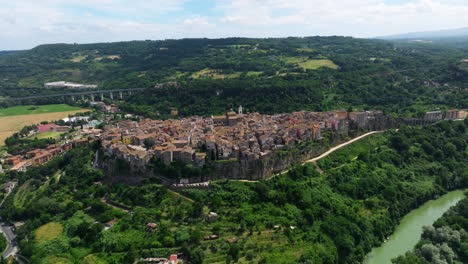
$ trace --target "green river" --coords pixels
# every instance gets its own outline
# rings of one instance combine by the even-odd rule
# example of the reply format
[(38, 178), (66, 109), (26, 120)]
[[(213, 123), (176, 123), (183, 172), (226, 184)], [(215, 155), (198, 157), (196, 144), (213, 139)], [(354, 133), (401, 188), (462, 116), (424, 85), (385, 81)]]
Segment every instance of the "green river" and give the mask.
[(419, 240), (422, 233), (422, 226), (431, 225), (447, 211), (451, 207), (455, 205), (459, 201), (465, 197), (462, 190), (450, 192), (436, 200), (432, 200), (427, 202), (418, 208), (413, 210), (404, 217), (396, 228), (394, 233), (390, 236), (388, 240), (379, 247), (374, 249), (368, 254), (364, 263), (367, 264), (391, 264), (391, 259), (403, 254), (412, 249)]

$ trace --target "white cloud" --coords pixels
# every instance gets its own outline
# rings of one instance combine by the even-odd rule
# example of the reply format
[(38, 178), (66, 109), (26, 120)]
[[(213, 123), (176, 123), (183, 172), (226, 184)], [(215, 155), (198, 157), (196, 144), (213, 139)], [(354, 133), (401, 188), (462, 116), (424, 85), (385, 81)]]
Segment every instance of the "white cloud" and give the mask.
[[(343, 0), (266, 0), (262, 1), (236, 0), (231, 2), (219, 1), (219, 8), (225, 10), (225, 16), (220, 20), (225, 23), (254, 27), (273, 25), (268, 29), (272, 34), (283, 35), (287, 34), (281, 26), (275, 31), (275, 25), (300, 27), (302, 35), (313, 35), (317, 34), (326, 35), (334, 34), (367, 37), (412, 31), (460, 27), (468, 26), (468, 16), (464, 15), (468, 13), (468, 1), (423, 0), (409, 1), (405, 4), (387, 4), (392, 1), (376, 0), (355, 0), (351, 1)], [(286, 15), (281, 15), (283, 9)]]
[(322, 35), (351, 35), (361, 37), (368, 37), (407, 32), (461, 27), (468, 26), (468, 2), (464, 0), (409, 0), (405, 3), (401, 4), (386, 0), (217, 0), (214, 8), (216, 16), (211, 17), (205, 13), (198, 14), (192, 10), (184, 10), (184, 2), (204, 0), (40, 0), (0, 0), (0, 49), (17, 49), (30, 48), (38, 44), (63, 42), (74, 43), (82, 43), (142, 39), (154, 39), (196, 37), (222, 37), (237, 36), (260, 37)]
[(211, 25), (206, 17), (192, 17), (194, 18), (189, 18), (184, 20), (183, 23), (189, 25)]

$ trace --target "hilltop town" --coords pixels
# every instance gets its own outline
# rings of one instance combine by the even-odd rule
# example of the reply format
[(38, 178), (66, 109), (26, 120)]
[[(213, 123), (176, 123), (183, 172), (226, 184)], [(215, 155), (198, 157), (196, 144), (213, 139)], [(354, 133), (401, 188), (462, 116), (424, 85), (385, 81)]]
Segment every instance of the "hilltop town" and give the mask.
[[(99, 110), (103, 112), (102, 120), (90, 120), (86, 116), (67, 118), (62, 122), (80, 122), (84, 124), (81, 129), (76, 130), (74, 139), (36, 149), (30, 149), (13, 156), (4, 157), (3, 164), (9, 170), (24, 171), (33, 166), (37, 166), (49, 161), (54, 157), (74, 147), (86, 145), (96, 140), (101, 142), (102, 150), (108, 161), (125, 160), (130, 167), (130, 171), (146, 175), (152, 161), (157, 160), (166, 167), (174, 163), (189, 165), (198, 168), (215, 167), (214, 177), (218, 177), (220, 173), (224, 173), (223, 177), (234, 178), (264, 178), (284, 168), (309, 157), (311, 152), (306, 152), (302, 155), (293, 159), (279, 159), (277, 154), (283, 154), (298, 147), (304, 142), (321, 141), (324, 134), (341, 139), (351, 131), (357, 134), (361, 131), (381, 130), (398, 127), (400, 123), (413, 125), (431, 123), (443, 120), (465, 119), (466, 111), (457, 109), (427, 112), (421, 119), (395, 118), (384, 115), (381, 111), (350, 112), (343, 110), (324, 112), (300, 111), (286, 114), (264, 115), (257, 113), (244, 113), (241, 105), (236, 112), (231, 110), (224, 115), (207, 117), (196, 117), (162, 120), (145, 119), (139, 118), (140, 121), (124, 120), (112, 120), (111, 115), (121, 110), (114, 107), (108, 107), (102, 103), (97, 103)], [(35, 133), (57, 132), (68, 133), (72, 127), (50, 123), (37, 125)], [(202, 178), (183, 179), (172, 179), (170, 183), (179, 183), (200, 182)], [(102, 123), (105, 120), (111, 123), (103, 129), (95, 129), (95, 125)], [(94, 165), (105, 169), (105, 164), (99, 164)], [(173, 115), (177, 115), (177, 110), (173, 108)], [(127, 114), (126, 117), (134, 117)]]
[[(232, 171), (240, 170), (232, 177), (241, 178), (252, 178), (252, 171), (256, 170), (260, 162), (267, 162), (274, 158), (274, 154), (293, 149), (302, 142), (320, 140), (325, 132), (340, 134), (352, 129), (356, 131), (379, 130), (397, 127), (400, 122), (407, 123), (416, 121), (412, 119), (397, 119), (386, 116), (380, 111), (351, 112), (343, 111), (315, 112), (301, 111), (288, 114), (266, 115), (255, 113), (244, 114), (240, 105), (237, 113), (232, 111), (220, 116), (212, 116), (207, 118), (195, 117), (179, 119), (159, 120), (144, 119), (138, 122), (126, 120), (107, 126), (101, 134), (93, 136), (102, 141), (102, 147), (106, 155), (115, 159), (126, 160), (133, 171), (146, 172), (151, 159), (155, 158), (167, 166), (175, 162), (201, 167), (214, 164), (234, 162), (241, 165), (232, 166), (228, 174), (234, 175)], [(447, 112), (428, 112), (420, 123), (429, 123), (444, 119), (463, 119), (466, 115), (465, 110), (451, 110)], [(181, 179), (181, 182), (188, 182), (190, 179)], [(262, 174), (262, 177), (272, 176)]]

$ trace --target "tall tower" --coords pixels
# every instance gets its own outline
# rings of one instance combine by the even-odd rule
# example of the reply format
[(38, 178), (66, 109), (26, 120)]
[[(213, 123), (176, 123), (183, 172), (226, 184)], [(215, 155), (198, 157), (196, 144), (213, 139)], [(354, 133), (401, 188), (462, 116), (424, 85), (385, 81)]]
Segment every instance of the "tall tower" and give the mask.
[(243, 107), (240, 105), (238, 109), (238, 114), (241, 115), (243, 114)]

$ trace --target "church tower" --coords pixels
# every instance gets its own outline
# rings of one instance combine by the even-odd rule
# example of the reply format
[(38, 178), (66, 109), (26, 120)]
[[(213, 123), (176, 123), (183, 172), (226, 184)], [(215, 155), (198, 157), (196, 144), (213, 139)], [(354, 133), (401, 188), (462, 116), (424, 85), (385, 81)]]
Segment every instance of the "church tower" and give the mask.
[(241, 105), (240, 105), (238, 109), (238, 114), (241, 115), (243, 114), (243, 109)]

